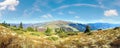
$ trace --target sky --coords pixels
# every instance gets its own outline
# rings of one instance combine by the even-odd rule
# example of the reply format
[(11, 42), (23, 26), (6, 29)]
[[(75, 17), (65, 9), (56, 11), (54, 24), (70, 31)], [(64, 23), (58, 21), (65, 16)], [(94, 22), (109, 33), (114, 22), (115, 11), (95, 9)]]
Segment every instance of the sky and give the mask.
[(117, 24), (120, 23), (120, 0), (0, 0), (0, 22), (6, 21), (8, 23), (21, 23), (19, 22), (28, 23), (36, 23), (45, 22), (59, 20), (69, 21), (79, 23), (95, 23), (99, 22), (104, 23), (113, 23)]

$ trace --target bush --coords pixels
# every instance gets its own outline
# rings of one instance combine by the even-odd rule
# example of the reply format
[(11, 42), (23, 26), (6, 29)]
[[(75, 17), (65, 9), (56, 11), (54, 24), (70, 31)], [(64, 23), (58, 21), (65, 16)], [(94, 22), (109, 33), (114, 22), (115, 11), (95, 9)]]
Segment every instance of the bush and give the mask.
[(51, 29), (47, 27), (47, 30), (45, 31), (45, 35), (49, 36), (52, 35), (51, 30)]
[(35, 30), (31, 27), (27, 27), (27, 31), (33, 31)]
[(88, 33), (86, 34), (88, 35), (92, 35), (92, 33), (90, 32)]
[(31, 33), (31, 35), (40, 36), (40, 34), (36, 33)]
[(71, 35), (77, 35), (77, 32), (67, 32), (67, 35), (73, 36)]
[(67, 33), (61, 32), (63, 33), (59, 33), (58, 36), (61, 38), (67, 37), (68, 36)]
[(98, 31), (102, 30), (103, 29), (98, 29)]
[(115, 27), (114, 30), (116, 30), (120, 28), (120, 27)]

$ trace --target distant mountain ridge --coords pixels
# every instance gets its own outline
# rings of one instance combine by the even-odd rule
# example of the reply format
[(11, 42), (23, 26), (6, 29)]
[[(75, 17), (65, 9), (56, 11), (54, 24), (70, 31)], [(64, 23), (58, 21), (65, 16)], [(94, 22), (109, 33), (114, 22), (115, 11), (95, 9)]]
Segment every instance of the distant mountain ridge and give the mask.
[(68, 24), (71, 26), (76, 28), (80, 31), (85, 31), (86, 24), (87, 25), (89, 25), (91, 30), (106, 29), (118, 27), (120, 27), (120, 24), (116, 24), (104, 23), (95, 23), (83, 24), (79, 24), (81, 23), (76, 24), (72, 23), (74, 24)]
[[(48, 27), (52, 29), (63, 27), (65, 29), (70, 29), (74, 31), (81, 31), (81, 32), (85, 31), (85, 29), (86, 25), (89, 25), (91, 29), (92, 30), (105, 29), (111, 28), (118, 27), (120, 26), (120, 24), (116, 24), (104, 23), (89, 23), (87, 24), (75, 23), (66, 21), (58, 20), (59, 21), (54, 21), (41, 23), (31, 24), (23, 24), (23, 27), (26, 28), (29, 26), (34, 27), (32, 28), (36, 28), (40, 29), (38, 28), (42, 29), (40, 28), (46, 29)], [(18, 26), (20, 24), (16, 24)], [(11, 24), (14, 25), (15, 25), (15, 24)]]

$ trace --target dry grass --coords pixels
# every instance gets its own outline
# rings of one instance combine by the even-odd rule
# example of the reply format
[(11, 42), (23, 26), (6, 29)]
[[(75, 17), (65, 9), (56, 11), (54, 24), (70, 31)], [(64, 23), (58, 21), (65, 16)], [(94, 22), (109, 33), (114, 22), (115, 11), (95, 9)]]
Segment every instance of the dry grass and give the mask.
[[(41, 36), (34, 36), (29, 34), (31, 33), (18, 34), (14, 31), (11, 30), (11, 29), (3, 27), (4, 26), (0, 26), (0, 48), (112, 48), (117, 47), (115, 48), (120, 48), (119, 46), (120, 44), (118, 38), (119, 40), (120, 34), (120, 29), (112, 30), (114, 29), (102, 30), (93, 32), (91, 33), (93, 34), (89, 35), (82, 33), (77, 34), (79, 35), (69, 36), (65, 38), (59, 38), (58, 36), (58, 40), (54, 41), (53, 41), (46, 39), (50, 36), (39, 35)], [(56, 36), (55, 34), (53, 37)]]

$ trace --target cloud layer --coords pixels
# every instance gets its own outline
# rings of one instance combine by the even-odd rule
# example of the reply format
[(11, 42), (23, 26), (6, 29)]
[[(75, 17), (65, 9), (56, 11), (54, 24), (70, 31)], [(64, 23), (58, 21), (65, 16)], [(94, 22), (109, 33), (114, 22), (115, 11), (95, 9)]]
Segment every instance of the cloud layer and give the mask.
[(19, 0), (5, 0), (2, 2), (0, 2), (0, 10), (7, 10), (5, 9), (13, 11), (17, 9), (15, 7), (19, 4)]
[(109, 10), (104, 11), (104, 15), (107, 16), (118, 16), (118, 14), (117, 10), (113, 9)]

